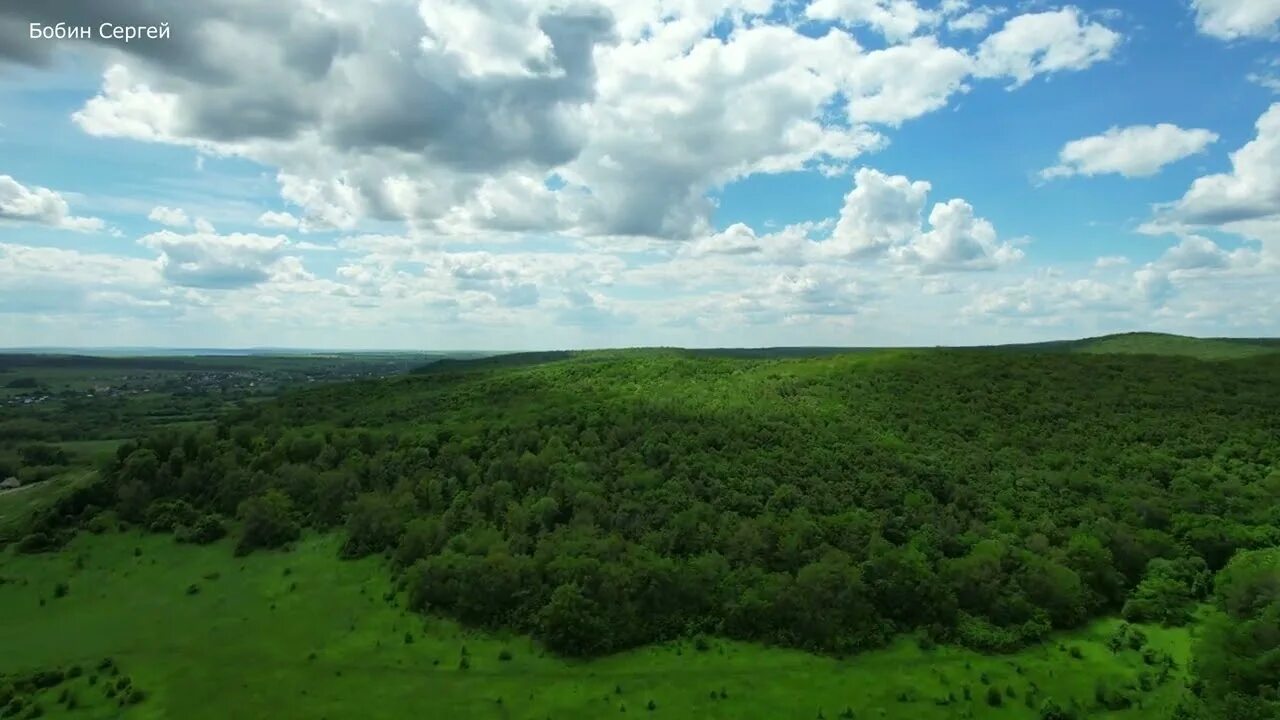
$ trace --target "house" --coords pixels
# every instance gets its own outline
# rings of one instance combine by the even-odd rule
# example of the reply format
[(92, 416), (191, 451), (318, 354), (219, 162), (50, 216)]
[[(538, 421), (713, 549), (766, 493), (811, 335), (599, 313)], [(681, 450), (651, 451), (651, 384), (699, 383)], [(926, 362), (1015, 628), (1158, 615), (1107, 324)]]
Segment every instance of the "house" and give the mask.
[(11, 476), (1, 482), (0, 483), (0, 490), (7, 490), (16, 489), (22, 485), (16, 477)]

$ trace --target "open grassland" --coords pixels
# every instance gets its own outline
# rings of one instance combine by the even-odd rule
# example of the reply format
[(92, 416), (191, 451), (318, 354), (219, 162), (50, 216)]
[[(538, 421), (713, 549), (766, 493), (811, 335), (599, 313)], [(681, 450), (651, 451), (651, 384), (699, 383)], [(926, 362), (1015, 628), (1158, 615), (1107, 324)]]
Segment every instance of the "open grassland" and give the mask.
[[(379, 558), (340, 562), (334, 536), (308, 536), (295, 550), (234, 558), (227, 542), (204, 547), (181, 546), (161, 535), (82, 535), (57, 555), (0, 556), (0, 647), (22, 651), (0, 653), (0, 675), (79, 667), (79, 676), (28, 697), (48, 717), (95, 718), (600, 718), (604, 717), (751, 718), (1035, 718), (1026, 697), (1036, 685), (1035, 707), (1046, 697), (1091, 708), (1098, 680), (1117, 688), (1152, 673), (1135, 650), (1112, 653), (1105, 644), (1118, 622), (1106, 620), (1017, 654), (988, 656), (944, 646), (924, 651), (905, 638), (886, 649), (842, 659), (715, 639), (652, 646), (591, 661), (567, 661), (543, 652), (527, 638), (471, 632), (445, 620), (404, 611)], [(1189, 631), (1146, 627), (1149, 647), (1173, 655), (1179, 666), (1172, 678), (1141, 695), (1142, 706), (1115, 713), (1090, 708), (1088, 717), (1134, 718), (1165, 717), (1178, 695), (1189, 653)], [(989, 687), (999, 695), (999, 708), (988, 704)], [(137, 705), (127, 699), (140, 690)]]
[(1225, 360), (1251, 357), (1280, 351), (1280, 347), (1263, 341), (1224, 339), (1208, 339), (1153, 333), (1131, 333), (1081, 341), (1075, 345), (1075, 351), (1096, 354), (1131, 354), (1193, 357), (1204, 360)]

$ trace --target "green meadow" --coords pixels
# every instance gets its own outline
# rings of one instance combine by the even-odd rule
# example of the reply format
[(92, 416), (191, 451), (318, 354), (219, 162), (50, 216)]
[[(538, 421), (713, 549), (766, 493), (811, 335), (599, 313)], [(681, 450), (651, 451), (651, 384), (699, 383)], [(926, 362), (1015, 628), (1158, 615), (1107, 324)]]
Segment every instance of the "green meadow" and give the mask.
[[(1110, 713), (1094, 706), (1096, 686), (1139, 685), (1141, 673), (1155, 674), (1134, 649), (1112, 653), (1105, 644), (1120, 621), (1104, 620), (1014, 655), (986, 655), (951, 647), (924, 649), (905, 637), (888, 648), (842, 659), (713, 638), (652, 646), (589, 661), (560, 659), (524, 637), (469, 631), (450, 621), (405, 610), (381, 558), (339, 561), (337, 536), (309, 534), (293, 550), (234, 557), (229, 541), (202, 547), (175, 544), (170, 536), (127, 533), (96, 536), (84, 533), (56, 555), (0, 555), (0, 674), (15, 676), (43, 670), (78, 668), (78, 676), (26, 697), (21, 718), (35, 705), (46, 718), (592, 718), (631, 716), (677, 718), (883, 718), (920, 720), (975, 717), (1036, 718), (1044, 698), (1088, 708), (1088, 717), (1141, 718), (1167, 716), (1182, 689), (1190, 642), (1189, 630), (1144, 627), (1150, 648), (1173, 655), (1179, 665), (1174, 677), (1139, 695), (1143, 706)], [(142, 693), (137, 704), (128, 704), (134, 690)], [(989, 704), (993, 687), (1000, 705)]]

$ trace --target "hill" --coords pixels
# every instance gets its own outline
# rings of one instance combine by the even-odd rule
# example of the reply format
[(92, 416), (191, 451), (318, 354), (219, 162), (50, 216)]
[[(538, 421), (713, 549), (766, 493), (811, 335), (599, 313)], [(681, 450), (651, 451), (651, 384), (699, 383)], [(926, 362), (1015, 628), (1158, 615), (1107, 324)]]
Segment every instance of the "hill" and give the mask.
[[(789, 359), (745, 359), (660, 351), (582, 352), (551, 362), (370, 380), (293, 391), (224, 416), (212, 426), (163, 430), (121, 445), (97, 482), (77, 488), (41, 516), (16, 547), (29, 553), (77, 546), (76, 531), (146, 528), (194, 545), (232, 534), (224, 556), (249, 554), (335, 533), (334, 556), (384, 558), (405, 607), (499, 637), (528, 637), (554, 655), (594, 659), (671, 643), (707, 644), (706, 638), (803, 650), (838, 658), (896, 648), (906, 635), (983, 652), (1032, 652), (1058, 633), (1079, 632), (1108, 617), (1181, 626), (1191, 621), (1235, 558), (1280, 544), (1280, 353), (1212, 363), (1180, 356), (994, 351), (881, 351)], [(1205, 637), (1261, 622), (1237, 607), (1231, 621), (1209, 623)], [(1121, 692), (1126, 707), (1151, 699), (1157, 684), (1151, 678)], [(1122, 703), (1104, 687), (1089, 704)], [(1235, 693), (1237, 678), (1208, 693)]]
[(1209, 339), (1154, 333), (1130, 333), (1083, 340), (1071, 344), (1071, 349), (1076, 352), (1112, 354), (1172, 355), (1193, 357), (1206, 360), (1234, 359), (1280, 352), (1280, 346), (1275, 341), (1242, 339)]

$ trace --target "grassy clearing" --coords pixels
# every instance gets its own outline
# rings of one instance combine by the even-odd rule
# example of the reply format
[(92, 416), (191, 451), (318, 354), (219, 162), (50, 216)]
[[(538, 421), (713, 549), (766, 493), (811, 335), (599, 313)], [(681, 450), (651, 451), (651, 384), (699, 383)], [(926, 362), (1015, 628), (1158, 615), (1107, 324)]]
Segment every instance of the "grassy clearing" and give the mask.
[(86, 481), (94, 475), (93, 471), (75, 470), (45, 481), (36, 483), (13, 490), (0, 492), (0, 539), (10, 538), (25, 526), (32, 514), (53, 502), (65, 492), (79, 483)]
[(1244, 358), (1276, 352), (1276, 347), (1239, 341), (1197, 338), (1153, 333), (1133, 333), (1106, 337), (1084, 342), (1076, 349), (1080, 352), (1099, 354), (1131, 354), (1187, 356), (1205, 360), (1220, 360)]
[[(859, 718), (1034, 718), (1023, 700), (1031, 681), (1064, 705), (1073, 698), (1090, 707), (1097, 677), (1116, 682), (1135, 679), (1144, 668), (1139, 653), (1127, 650), (1115, 656), (1104, 646), (1117, 622), (1107, 621), (1018, 655), (989, 657), (951, 647), (925, 651), (906, 640), (888, 649), (843, 660), (714, 639), (701, 651), (692, 642), (651, 647), (585, 663), (546, 656), (528, 639), (467, 631), (450, 622), (406, 613), (389, 591), (387, 571), (379, 560), (337, 561), (335, 537), (308, 537), (295, 551), (233, 558), (227, 543), (203, 547), (178, 546), (168, 536), (81, 535), (62, 553), (43, 556), (0, 555), (0, 674), (81, 665), (85, 674), (37, 696), (46, 717), (209, 718), (241, 717), (358, 718), (593, 718), (629, 716), (683, 718), (839, 718), (847, 707)], [(114, 658), (120, 673), (148, 695), (144, 702), (122, 708), (103, 693), (106, 673), (92, 669), (105, 657)], [(1145, 708), (1114, 713), (1092, 712), (1089, 717), (1158, 718), (1173, 702), (1181, 683), (1177, 677), (1143, 696)], [(1152, 648), (1170, 652), (1185, 669), (1190, 647), (1187, 631), (1146, 628)], [(1001, 708), (989, 707), (983, 675), (1002, 695)], [(77, 709), (69, 712), (56, 699), (64, 688), (77, 697)], [(59, 581), (68, 584), (65, 597), (55, 597)]]
[(87, 440), (65, 441), (56, 443), (74, 457), (76, 464), (92, 464), (113, 455), (118, 447), (126, 441), (125, 439), (103, 439), (101, 440)]

